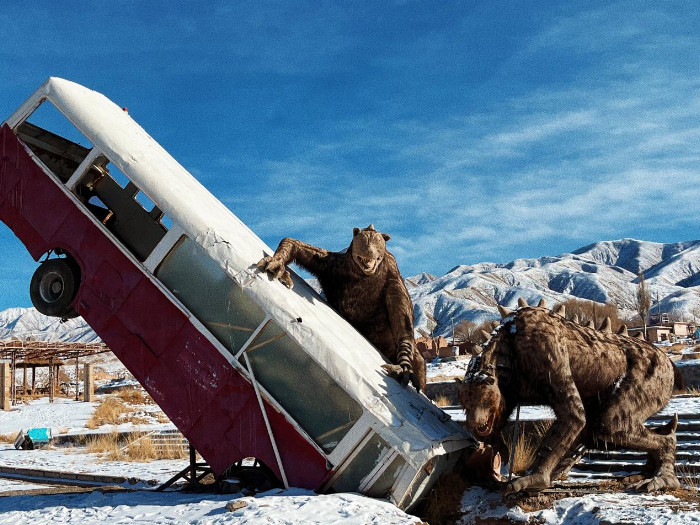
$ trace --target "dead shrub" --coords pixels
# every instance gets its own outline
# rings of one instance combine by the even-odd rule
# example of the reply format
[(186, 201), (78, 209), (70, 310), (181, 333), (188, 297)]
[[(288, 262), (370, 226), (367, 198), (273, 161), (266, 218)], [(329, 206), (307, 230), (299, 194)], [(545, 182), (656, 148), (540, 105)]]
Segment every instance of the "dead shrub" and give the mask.
[(454, 382), (455, 379), (463, 379), (464, 374), (456, 375), (443, 375), (441, 374), (427, 378), (427, 383), (450, 382)]
[(682, 486), (692, 490), (697, 491), (700, 486), (698, 478), (700, 471), (697, 467), (684, 464), (676, 466), (677, 474)]
[(119, 451), (121, 447), (119, 435), (116, 431), (108, 433), (100, 434), (88, 437), (86, 444), (87, 453), (106, 454), (113, 454)]
[[(530, 467), (534, 461), (537, 450), (544, 436), (552, 425), (552, 420), (545, 420), (535, 422), (532, 430), (526, 433), (521, 427), (515, 448), (512, 470), (515, 475), (523, 475)], [(509, 451), (511, 450), (512, 442), (512, 432), (503, 433), (503, 439)], [(511, 458), (502, 458), (504, 463), (508, 462)]]
[(453, 404), (451, 399), (448, 396), (444, 395), (440, 395), (435, 398), (434, 403), (436, 405), (441, 407), (450, 406)]
[(173, 443), (165, 442), (157, 445), (149, 434), (132, 440), (122, 449), (124, 456), (123, 460), (138, 462), (149, 462), (153, 460), (172, 459), (184, 459), (188, 457), (188, 451), (183, 447)]
[(90, 429), (94, 429), (105, 424), (118, 424), (121, 416), (129, 411), (124, 402), (119, 397), (109, 397), (102, 401), (96, 408), (90, 419), (86, 422), (86, 427)]
[(700, 396), (700, 388), (696, 386), (687, 386), (684, 393), (689, 395), (696, 396)]
[(461, 499), (468, 485), (457, 473), (445, 473), (438, 480), (427, 499), (423, 512), (420, 512), (420, 517), (432, 525), (439, 525), (453, 523), (461, 516)]
[(9, 434), (4, 434), (0, 435), (0, 442), (5, 443), (14, 443), (16, 437), (17, 437), (18, 433), (11, 433)]
[(128, 404), (135, 405), (154, 404), (154, 402), (150, 395), (143, 391), (139, 389), (135, 388), (130, 388), (128, 389), (123, 389), (117, 392), (116, 396), (124, 402)]
[(149, 436), (146, 436), (139, 438), (132, 441), (126, 446), (123, 452), (128, 461), (141, 462), (149, 462), (152, 460), (159, 459), (157, 450)]
[(121, 419), (121, 422), (126, 423), (131, 423), (135, 425), (143, 425), (150, 424), (151, 420), (141, 415), (135, 414), (130, 414)]

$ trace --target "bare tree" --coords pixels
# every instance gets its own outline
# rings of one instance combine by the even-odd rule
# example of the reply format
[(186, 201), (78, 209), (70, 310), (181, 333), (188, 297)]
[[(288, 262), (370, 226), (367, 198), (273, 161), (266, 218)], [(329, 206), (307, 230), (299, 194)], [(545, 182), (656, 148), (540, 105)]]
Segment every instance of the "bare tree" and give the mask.
[(458, 323), (455, 327), (455, 336), (465, 341), (475, 344), (479, 344), (483, 343), (485, 339), (484, 332), (489, 333), (492, 331), (491, 322), (485, 321), (478, 325), (474, 321), (464, 320)]
[(462, 320), (455, 326), (454, 331), (455, 336), (465, 341), (476, 342), (475, 338), (477, 331), (477, 326), (474, 322), (467, 320)]
[(646, 285), (643, 272), (639, 272), (639, 280), (635, 304), (635, 308), (643, 322), (645, 339), (647, 335), (647, 325), (651, 304), (651, 295), (649, 290)]
[(609, 317), (611, 320), (611, 326), (613, 330), (617, 330), (621, 326), (622, 322), (619, 317), (618, 307), (612, 303), (600, 303), (589, 300), (572, 298), (564, 301), (560, 304), (565, 306), (565, 315), (567, 319), (572, 320), (576, 318), (580, 324), (587, 325), (592, 321), (595, 326), (599, 327), (605, 318)]

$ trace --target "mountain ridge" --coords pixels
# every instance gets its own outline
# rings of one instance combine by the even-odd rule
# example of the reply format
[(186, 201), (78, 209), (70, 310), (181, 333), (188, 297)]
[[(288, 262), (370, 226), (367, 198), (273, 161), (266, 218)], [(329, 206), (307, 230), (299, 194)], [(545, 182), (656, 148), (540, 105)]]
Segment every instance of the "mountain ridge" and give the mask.
[[(650, 290), (655, 309), (657, 297), (661, 310), (677, 317), (692, 319), (700, 318), (700, 240), (665, 244), (631, 239), (620, 239), (589, 244), (570, 253), (526, 259), (518, 259), (505, 263), (484, 262), (471, 265), (458, 265), (440, 277), (425, 272), (404, 278), (414, 305), (416, 335), (420, 334), (419, 330), (437, 335), (451, 335), (452, 327), (463, 320), (480, 322), (499, 318), (497, 305), (514, 308), (520, 296), (532, 305), (544, 298), (550, 306), (572, 298), (615, 303), (624, 317), (633, 317), (636, 313), (634, 307), (640, 272), (644, 272), (645, 280)], [(64, 322), (39, 314), (34, 308), (17, 308), (0, 311), (0, 340), (11, 338), (84, 342), (100, 341), (97, 336), (81, 317)]]
[(478, 322), (500, 318), (496, 305), (516, 308), (518, 297), (523, 297), (531, 305), (543, 298), (551, 305), (570, 299), (585, 299), (603, 303), (610, 302), (619, 307), (622, 317), (631, 318), (636, 315), (635, 304), (640, 272), (644, 273), (645, 281), (650, 290), (655, 309), (657, 297), (660, 309), (678, 318), (700, 318), (700, 240), (671, 243), (659, 243), (626, 238), (612, 241), (602, 241), (581, 247), (570, 253), (526, 259), (518, 259), (505, 263), (484, 262), (472, 265), (460, 265), (427, 283), (415, 285), (416, 277), (407, 277), (406, 283), (413, 301), (416, 330), (437, 335), (450, 335), (452, 326), (463, 320)]

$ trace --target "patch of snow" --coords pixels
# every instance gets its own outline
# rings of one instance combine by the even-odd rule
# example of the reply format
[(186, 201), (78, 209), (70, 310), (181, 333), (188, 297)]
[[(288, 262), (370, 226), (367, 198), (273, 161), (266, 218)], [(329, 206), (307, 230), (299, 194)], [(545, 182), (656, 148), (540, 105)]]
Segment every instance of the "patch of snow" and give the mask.
[(459, 359), (461, 360), (447, 361), (440, 360), (426, 363), (426, 372), (427, 378), (433, 378), (439, 376), (451, 377), (456, 376), (460, 378), (463, 378), (467, 370), (470, 359)]
[(476, 487), (466, 491), (461, 501), (463, 516), (457, 521), (457, 525), (470, 525), (490, 520), (508, 520), (514, 523), (537, 523), (551, 525), (563, 524), (596, 525), (600, 523), (688, 525), (694, 523), (700, 523), (700, 509), (695, 508), (676, 510), (677, 507), (690, 506), (672, 495), (650, 495), (619, 493), (602, 493), (562, 499), (555, 502), (552, 508), (530, 512), (526, 512), (516, 506), (509, 508), (503, 502), (501, 495)]
[[(121, 493), (95, 491), (81, 494), (42, 496), (13, 496), (0, 498), (0, 525), (15, 525), (20, 522), (35, 525), (73, 524), (90, 525), (147, 523), (152, 525), (186, 523), (205, 525), (228, 524), (252, 525), (263, 524), (323, 524), (354, 525), (365, 524), (388, 525), (415, 525), (419, 520), (414, 516), (404, 513), (388, 502), (372, 499), (355, 494), (315, 495), (311, 492), (299, 489), (290, 489), (285, 491), (277, 490), (263, 493), (255, 497), (239, 497), (222, 495), (144, 491)], [(244, 506), (232, 512), (227, 511), (226, 504), (234, 500)]]

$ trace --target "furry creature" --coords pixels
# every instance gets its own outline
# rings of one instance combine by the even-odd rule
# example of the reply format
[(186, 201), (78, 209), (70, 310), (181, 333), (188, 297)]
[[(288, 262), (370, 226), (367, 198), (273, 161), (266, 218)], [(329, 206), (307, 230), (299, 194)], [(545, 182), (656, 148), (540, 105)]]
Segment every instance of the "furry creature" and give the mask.
[(364, 229), (354, 228), (352, 242), (345, 252), (331, 252), (287, 237), (280, 242), (274, 255), (263, 258), (256, 266), (291, 288), (293, 283), (285, 265), (295, 263), (317, 277), (329, 304), (375, 346), (394, 365), (386, 365), (385, 369), (405, 386), (410, 381), (418, 391), (425, 388), (426, 378), (425, 361), (415, 346), (413, 324), (413, 306), (409, 295), (392, 254), (386, 250), (386, 242), (391, 238), (387, 234), (377, 232), (372, 224)]
[(601, 331), (578, 325), (545, 308), (524, 306), (512, 313), (502, 310), (503, 321), (481, 355), (473, 358), (458, 391), (460, 402), (466, 412), (466, 424), (478, 437), (504, 451), (500, 436), (509, 415), (517, 404), (543, 404), (551, 406), (557, 418), (541, 443), (529, 474), (515, 480), (507, 486), (506, 493), (547, 489), (552, 481), (569, 470), (587, 448), (598, 448), (609, 445), (647, 452), (647, 462), (640, 476), (631, 477), (628, 481), (638, 481), (636, 488), (641, 491), (672, 490), (680, 486), (674, 471), (677, 417), (664, 427), (650, 430), (643, 423), (667, 403), (679, 378), (674, 372), (675, 367), (664, 353), (645, 341), (610, 332), (609, 325)]

